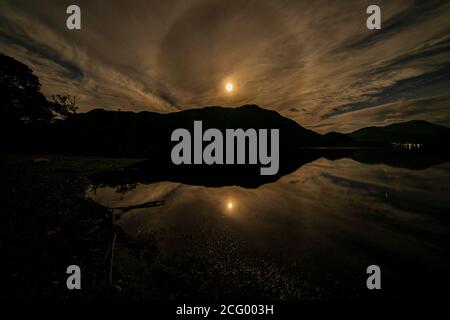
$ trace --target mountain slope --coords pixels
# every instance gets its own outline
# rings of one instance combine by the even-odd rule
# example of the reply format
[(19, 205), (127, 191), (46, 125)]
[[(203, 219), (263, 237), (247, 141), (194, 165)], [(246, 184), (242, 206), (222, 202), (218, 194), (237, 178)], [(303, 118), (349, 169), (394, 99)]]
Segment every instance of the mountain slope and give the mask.
[(158, 158), (166, 162), (175, 143), (171, 141), (171, 133), (178, 128), (185, 128), (193, 134), (193, 125), (195, 120), (202, 120), (203, 132), (209, 128), (217, 128), (224, 133), (226, 129), (280, 129), (280, 154), (288, 157), (297, 152), (303, 147), (356, 147), (360, 146), (385, 145), (392, 142), (409, 143), (423, 143), (437, 145), (450, 143), (450, 129), (442, 126), (432, 124), (425, 121), (412, 121), (404, 123), (394, 124), (384, 127), (372, 127), (361, 129), (346, 135), (340, 133), (332, 132), (322, 135), (303, 127), (293, 120), (286, 118), (274, 111), (261, 108), (255, 105), (247, 105), (236, 108), (208, 107), (200, 109), (192, 109), (166, 114), (162, 114), (154, 112), (128, 112), (108, 111), (97, 109), (86, 113), (78, 114), (66, 121), (59, 122), (42, 132), (32, 133), (33, 139), (26, 140), (35, 150), (46, 150), (50, 152), (61, 152), (117, 156)]
[(141, 113), (109, 111), (98, 109), (82, 114), (78, 114), (72, 121), (61, 123), (53, 136), (68, 142), (65, 144), (69, 150), (86, 150), (93, 153), (99, 152), (104, 153), (134, 155), (153, 155), (163, 153), (170, 156), (170, 149), (175, 145), (171, 141), (171, 133), (178, 128), (187, 128), (192, 134), (194, 121), (201, 119), (204, 131), (210, 128), (217, 128), (223, 132), (227, 129), (280, 129), (280, 152), (287, 152), (291, 149), (298, 147), (319, 146), (323, 144), (321, 135), (310, 130), (304, 128), (294, 121), (284, 117), (274, 111), (261, 108), (255, 105), (246, 105), (237, 108), (207, 107), (200, 109), (192, 109), (166, 114), (151, 112), (139, 112)]
[(384, 127), (369, 127), (360, 129), (348, 134), (351, 138), (361, 142), (372, 142), (395, 143), (416, 143), (433, 144), (448, 143), (450, 140), (450, 128), (445, 127), (440, 125), (436, 125), (422, 120), (414, 120), (412, 121), (392, 124)]

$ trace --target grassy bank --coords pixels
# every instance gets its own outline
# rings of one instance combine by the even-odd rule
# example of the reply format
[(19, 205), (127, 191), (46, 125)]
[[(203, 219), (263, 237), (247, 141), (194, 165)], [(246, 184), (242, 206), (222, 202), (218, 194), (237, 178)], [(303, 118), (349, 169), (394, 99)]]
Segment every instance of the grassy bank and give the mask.
[[(1, 296), (23, 298), (71, 297), (90, 298), (105, 294), (104, 280), (105, 264), (105, 255), (110, 244), (111, 230), (108, 219), (108, 210), (93, 202), (85, 199), (84, 194), (89, 182), (88, 176), (95, 172), (124, 166), (137, 161), (130, 159), (111, 159), (107, 158), (40, 155), (18, 155), (2, 154), (0, 162), (0, 198), (2, 210), (0, 237), (0, 248), (3, 258)], [(80, 265), (82, 273), (82, 290), (69, 291), (66, 287), (66, 267), (72, 264)]]

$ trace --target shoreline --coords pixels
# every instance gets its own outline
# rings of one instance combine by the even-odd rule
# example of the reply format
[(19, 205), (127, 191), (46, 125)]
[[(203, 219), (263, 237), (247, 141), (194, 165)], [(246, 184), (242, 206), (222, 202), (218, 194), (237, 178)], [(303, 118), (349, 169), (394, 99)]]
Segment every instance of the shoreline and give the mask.
[[(104, 282), (104, 258), (109, 246), (110, 232), (107, 219), (108, 209), (84, 197), (85, 191), (89, 184), (88, 176), (97, 171), (122, 167), (132, 163), (137, 160), (90, 157), (80, 157), (57, 155), (2, 154), (0, 172), (2, 179), (0, 197), (6, 214), (3, 218), (3, 227), (0, 234), (0, 248), (8, 261), (2, 274), (4, 280), (0, 296), (7, 298), (56, 298), (61, 299), (77, 297), (84, 299), (90, 299), (105, 295), (106, 288)], [(79, 265), (81, 269), (83, 290), (66, 290), (66, 268), (73, 264)]]

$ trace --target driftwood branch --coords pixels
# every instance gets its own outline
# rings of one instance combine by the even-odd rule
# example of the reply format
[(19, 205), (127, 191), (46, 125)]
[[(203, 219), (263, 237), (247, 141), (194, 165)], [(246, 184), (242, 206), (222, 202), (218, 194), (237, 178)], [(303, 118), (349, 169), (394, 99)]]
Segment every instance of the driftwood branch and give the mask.
[[(107, 208), (110, 210), (112, 233), (111, 245), (107, 252), (105, 256), (106, 270), (105, 275), (105, 283), (110, 287), (112, 286), (113, 278), (113, 273), (114, 257), (117, 239), (116, 228), (116, 221), (119, 220), (122, 215), (129, 211), (136, 209), (147, 208), (159, 206), (164, 205), (166, 201), (152, 201), (136, 205), (124, 207), (119, 207)], [(117, 214), (114, 214), (114, 210), (121, 211)]]
[(119, 207), (109, 208), (112, 210), (116, 210), (120, 211), (117, 215), (119, 218), (124, 214), (129, 211), (136, 209), (148, 208), (153, 207), (160, 206), (165, 204), (165, 201), (160, 200), (158, 201), (152, 201), (144, 203), (137, 205), (130, 206), (124, 207)]

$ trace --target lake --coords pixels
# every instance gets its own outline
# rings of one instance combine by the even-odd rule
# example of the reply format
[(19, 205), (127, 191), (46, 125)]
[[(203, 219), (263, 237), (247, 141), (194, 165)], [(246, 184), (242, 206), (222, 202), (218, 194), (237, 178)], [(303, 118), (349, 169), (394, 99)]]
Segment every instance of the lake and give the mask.
[[(191, 256), (202, 260), (208, 269), (223, 275), (231, 281), (240, 281), (240, 275), (246, 274), (250, 286), (256, 285), (267, 295), (282, 299), (297, 299), (375, 297), (403, 298), (427, 296), (448, 291), (450, 263), (450, 161), (419, 170), (406, 169), (383, 164), (364, 164), (348, 158), (333, 160), (321, 158), (304, 165), (276, 181), (252, 189), (235, 186), (207, 187), (164, 181), (148, 184), (138, 183), (128, 188), (103, 186), (89, 189), (86, 196), (108, 207), (130, 206), (154, 200), (165, 200), (165, 205), (152, 208), (137, 209), (126, 213), (118, 223), (126, 233), (135, 236), (144, 233), (153, 234), (162, 253), (167, 256)], [(366, 286), (366, 270), (369, 265), (378, 265), (381, 269), (381, 291), (369, 291)]]

